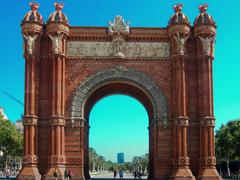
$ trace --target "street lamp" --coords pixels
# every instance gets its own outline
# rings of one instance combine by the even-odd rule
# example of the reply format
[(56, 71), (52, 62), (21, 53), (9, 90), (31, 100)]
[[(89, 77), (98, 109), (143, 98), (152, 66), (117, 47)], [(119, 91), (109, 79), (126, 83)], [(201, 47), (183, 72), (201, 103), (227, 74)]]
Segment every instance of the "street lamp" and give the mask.
[[(2, 150), (0, 150), (0, 162), (2, 160), (3, 154), (4, 154)], [(3, 175), (3, 171), (2, 173), (0, 169), (1, 174), (0, 175), (1, 178)], [(0, 168), (2, 169), (2, 162)]]

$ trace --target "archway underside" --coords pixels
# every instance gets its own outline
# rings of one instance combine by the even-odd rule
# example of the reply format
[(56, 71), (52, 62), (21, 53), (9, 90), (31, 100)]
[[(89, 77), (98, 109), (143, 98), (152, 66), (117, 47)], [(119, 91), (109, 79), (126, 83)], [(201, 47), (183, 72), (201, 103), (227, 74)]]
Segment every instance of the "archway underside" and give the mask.
[[(139, 87), (129, 82), (119, 81), (113, 81), (104, 84), (95, 89), (94, 90), (89, 97), (88, 96), (84, 107), (84, 118), (87, 124), (88, 124), (85, 129), (84, 127), (85, 134), (84, 151), (83, 149), (84, 155), (84, 175), (86, 179), (90, 179), (89, 170), (89, 126), (89, 116), (92, 109), (95, 104), (100, 100), (105, 97), (109, 95), (116, 94), (121, 94), (128, 95), (136, 99), (143, 104), (143, 105), (147, 111), (149, 120), (149, 125), (154, 116), (154, 108), (149, 96)], [(150, 138), (151, 138), (149, 134), (149, 150), (151, 147)], [(150, 172), (152, 172), (152, 168), (150, 163), (149, 166)], [(149, 151), (151, 157), (151, 151)]]
[(87, 120), (89, 119), (89, 115), (91, 110), (95, 103), (106, 96), (114, 94), (121, 94), (128, 95), (134, 98), (135, 98), (143, 104), (147, 111), (148, 112), (149, 120), (153, 119), (154, 115), (154, 109), (152, 104), (147, 94), (137, 87), (132, 84), (122, 81), (115, 81), (103, 85), (97, 89), (89, 96), (87, 101), (85, 105), (84, 114), (85, 115), (84, 119)]

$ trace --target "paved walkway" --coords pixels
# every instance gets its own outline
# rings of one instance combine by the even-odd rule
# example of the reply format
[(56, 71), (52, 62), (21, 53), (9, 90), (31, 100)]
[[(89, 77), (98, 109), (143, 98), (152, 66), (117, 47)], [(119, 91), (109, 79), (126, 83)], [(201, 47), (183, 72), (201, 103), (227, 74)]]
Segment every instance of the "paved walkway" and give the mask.
[[(113, 179), (113, 173), (100, 173), (102, 174), (92, 175), (91, 174), (92, 179), (97, 179), (101, 180), (106, 179)], [(134, 176), (133, 175), (128, 173), (124, 173), (123, 179), (126, 180), (130, 179), (133, 180), (134, 178)], [(142, 179), (147, 179), (147, 176), (142, 176)], [(116, 180), (120, 180), (119, 176), (117, 174), (117, 176)]]

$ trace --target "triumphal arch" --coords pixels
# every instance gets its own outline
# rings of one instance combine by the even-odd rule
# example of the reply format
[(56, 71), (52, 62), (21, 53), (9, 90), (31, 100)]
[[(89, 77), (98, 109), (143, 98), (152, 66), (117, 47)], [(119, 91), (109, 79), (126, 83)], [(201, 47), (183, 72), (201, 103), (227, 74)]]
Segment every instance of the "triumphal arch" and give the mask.
[(216, 25), (212, 18), (207, 12), (207, 4), (199, 5), (199, 12), (192, 27), (186, 15), (182, 12), (182, 4), (173, 5), (174, 11), (166, 28), (153, 28), (131, 27), (129, 22), (125, 21), (122, 16), (117, 16), (104, 27), (94, 27), (70, 26), (67, 18), (62, 11), (64, 5), (60, 3), (54, 3), (56, 9), (49, 17), (45, 24), (38, 11), (39, 3), (30, 3), (31, 9), (25, 16), (21, 24), (23, 37), (25, 44), (24, 56), (26, 64), (25, 75), (24, 152), (23, 167), (17, 179), (53, 179), (53, 170), (58, 170), (58, 179), (62, 179), (65, 168), (72, 170), (74, 179), (89, 179), (88, 158), (89, 140), (89, 114), (93, 106), (100, 98), (115, 93), (119, 93), (129, 95), (139, 100), (146, 108), (149, 118), (149, 179), (154, 180), (177, 179), (188, 180), (198, 179), (211, 180), (220, 179), (215, 167), (216, 163), (214, 148), (214, 129), (212, 68), (212, 62), (214, 58), (214, 44), (216, 32)]

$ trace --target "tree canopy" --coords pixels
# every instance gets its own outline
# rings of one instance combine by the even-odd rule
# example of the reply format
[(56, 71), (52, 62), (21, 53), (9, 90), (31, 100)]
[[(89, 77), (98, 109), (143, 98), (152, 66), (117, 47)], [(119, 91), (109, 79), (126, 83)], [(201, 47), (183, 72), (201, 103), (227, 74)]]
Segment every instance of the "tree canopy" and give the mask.
[(215, 135), (216, 145), (216, 156), (219, 161), (226, 160), (240, 160), (240, 119), (236, 119), (238, 120), (233, 120), (228, 122), (226, 125), (222, 125), (219, 130), (216, 131), (216, 137)]
[(90, 147), (89, 148), (89, 168), (91, 172), (97, 172), (103, 170), (103, 169), (111, 171), (117, 170), (121, 169), (125, 171), (132, 172), (136, 170), (143, 171), (147, 171), (148, 167), (148, 153), (147, 153), (142, 156), (134, 156), (132, 160), (132, 162), (126, 162), (122, 164), (120, 164), (110, 161), (106, 161), (104, 157), (98, 154), (94, 148)]
[(22, 158), (23, 154), (23, 137), (16, 129), (15, 125), (10, 122), (9, 120), (5, 120), (1, 114), (0, 116), (0, 150), (3, 154), (3, 155), (0, 160), (1, 161), (0, 164), (4, 164), (12, 158)]

